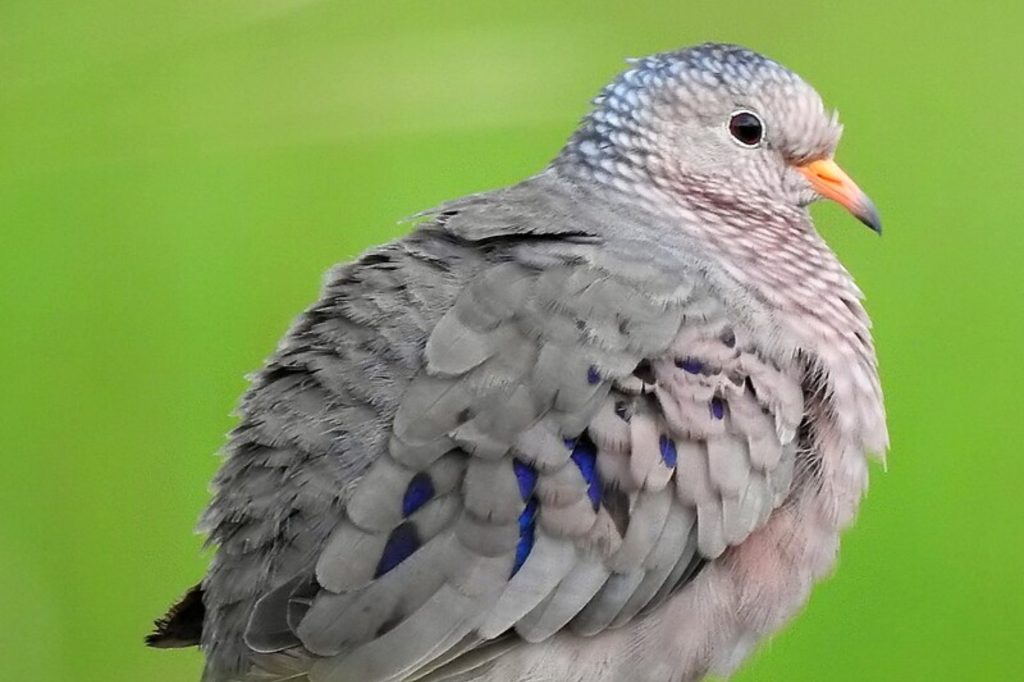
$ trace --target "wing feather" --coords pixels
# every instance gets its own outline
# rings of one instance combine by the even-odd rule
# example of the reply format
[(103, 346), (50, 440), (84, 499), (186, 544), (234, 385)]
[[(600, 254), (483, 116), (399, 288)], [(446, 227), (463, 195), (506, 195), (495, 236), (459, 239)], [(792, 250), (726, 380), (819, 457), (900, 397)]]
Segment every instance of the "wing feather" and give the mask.
[[(439, 314), (404, 382), (387, 403), (393, 416), (378, 439), (381, 452), (369, 467), (346, 479), (342, 506), (307, 569), (268, 587), (248, 621), (246, 640), (255, 652), (293, 654), (296, 646), (310, 655), (310, 682), (442, 676), (499, 641), (541, 642), (566, 629), (587, 636), (630, 623), (683, 589), (703, 565), (754, 533), (788, 494), (793, 477), (798, 427), (803, 413), (802, 378), (795, 365), (749, 343), (750, 334), (707, 286), (643, 263), (611, 258), (595, 246), (576, 244), (560, 253), (556, 244), (522, 259), (514, 249), (470, 276)], [(336, 350), (292, 355), (292, 365), (267, 394), (255, 399), (268, 494), (281, 482), (270, 467), (289, 443), (314, 452), (336, 447), (330, 424), (347, 425), (339, 410), (353, 410), (365, 388), (344, 368), (346, 362), (370, 363), (376, 352), (363, 330), (373, 314), (355, 313), (345, 301), (346, 321), (317, 320), (315, 327)], [(406, 352), (394, 361), (411, 362)]]

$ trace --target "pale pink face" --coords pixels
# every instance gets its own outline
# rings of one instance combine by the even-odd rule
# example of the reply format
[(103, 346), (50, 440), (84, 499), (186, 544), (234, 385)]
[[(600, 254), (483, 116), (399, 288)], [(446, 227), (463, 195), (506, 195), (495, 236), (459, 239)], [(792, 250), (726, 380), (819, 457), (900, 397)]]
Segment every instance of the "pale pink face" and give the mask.
[(690, 186), (700, 184), (735, 200), (803, 206), (820, 197), (836, 200), (872, 229), (880, 232), (880, 220), (872, 202), (833, 160), (842, 130), (834, 113), (828, 112), (816, 91), (796, 75), (775, 62), (749, 50), (734, 46), (710, 44), (638, 60), (603, 91), (573, 141), (579, 160), (606, 169), (634, 166), (645, 170), (656, 183), (679, 180)]

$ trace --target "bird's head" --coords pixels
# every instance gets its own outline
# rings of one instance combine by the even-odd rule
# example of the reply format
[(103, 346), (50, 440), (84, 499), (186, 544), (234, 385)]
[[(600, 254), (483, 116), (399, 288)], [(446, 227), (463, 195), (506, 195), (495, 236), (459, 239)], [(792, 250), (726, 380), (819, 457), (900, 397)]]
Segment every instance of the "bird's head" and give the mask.
[(820, 197), (834, 199), (876, 232), (882, 228), (874, 205), (833, 159), (842, 129), (835, 114), (828, 112), (816, 91), (793, 72), (758, 53), (733, 45), (708, 44), (636, 60), (595, 99), (594, 106), (559, 158), (586, 168), (596, 179), (623, 187), (648, 181), (665, 192), (686, 195), (689, 201), (705, 199), (722, 207), (804, 206)]

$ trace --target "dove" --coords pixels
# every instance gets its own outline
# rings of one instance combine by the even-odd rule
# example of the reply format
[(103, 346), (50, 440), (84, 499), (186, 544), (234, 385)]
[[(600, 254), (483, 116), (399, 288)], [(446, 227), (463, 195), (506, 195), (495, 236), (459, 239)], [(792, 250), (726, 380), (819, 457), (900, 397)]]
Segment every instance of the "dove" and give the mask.
[(603, 89), (565, 146), (545, 169), (516, 185), (451, 201), (413, 217), (411, 233), (331, 270), (318, 300), (300, 315), (246, 392), (201, 527), (216, 551), (205, 577), (158, 624), (148, 643), (157, 647), (202, 647), (206, 682), (690, 681), (734, 672), (752, 650), (796, 614), (836, 560), (841, 532), (851, 524), (867, 486), (870, 458), (884, 456), (888, 442), (878, 368), (862, 293), (812, 224), (807, 207), (821, 197), (835, 200), (875, 232), (882, 230), (876, 207), (834, 160), (842, 128), (811, 86), (779, 63), (741, 46), (706, 44), (638, 59)]

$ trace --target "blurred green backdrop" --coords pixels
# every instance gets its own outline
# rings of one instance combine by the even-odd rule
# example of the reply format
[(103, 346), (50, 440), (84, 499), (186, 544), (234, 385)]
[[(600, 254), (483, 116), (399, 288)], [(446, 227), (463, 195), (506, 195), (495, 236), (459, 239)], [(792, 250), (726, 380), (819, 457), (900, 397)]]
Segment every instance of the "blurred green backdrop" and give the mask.
[(846, 538), (838, 575), (817, 590), (806, 612), (747, 665), (739, 680), (1024, 680), (1024, 538), (1021, 379), (1024, 138), (1018, 118), (1024, 108), (1020, 3), (860, 2), (369, 2), (319, 0), (4, 0), (0, 5), (0, 304), (2, 494), (0, 498), (0, 647), (4, 680), (197, 680), (199, 654), (145, 650), (140, 643), (152, 619), (205, 569), (200, 538), (192, 534), (244, 374), (259, 365), (295, 314), (316, 295), (322, 270), (404, 230), (397, 219), (447, 198), (515, 181), (542, 166), (555, 152), (600, 86), (623, 66), (623, 58), (713, 39), (747, 43), (799, 71), (842, 111), (847, 132), (838, 157), (882, 209), (887, 234), (881, 241), (833, 206), (815, 208), (820, 227), (869, 295), (887, 392), (893, 445), (887, 474), (878, 468), (858, 525)]

